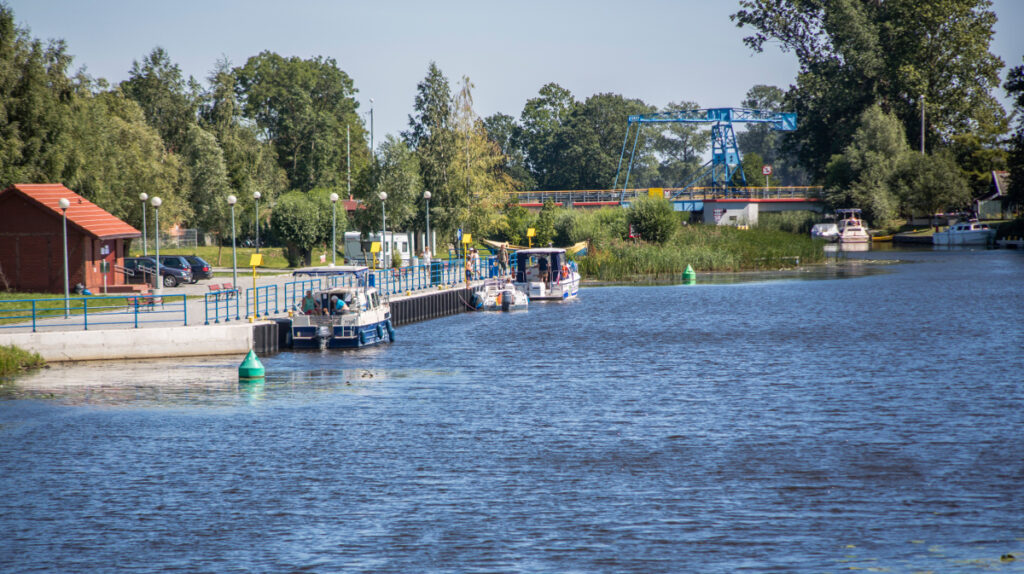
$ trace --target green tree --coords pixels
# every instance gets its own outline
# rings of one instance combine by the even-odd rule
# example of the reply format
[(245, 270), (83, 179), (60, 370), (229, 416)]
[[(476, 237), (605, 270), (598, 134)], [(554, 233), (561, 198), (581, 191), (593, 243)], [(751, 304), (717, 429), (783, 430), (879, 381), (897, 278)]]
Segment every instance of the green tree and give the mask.
[(1024, 65), (1020, 65), (1009, 70), (1005, 84), (1005, 89), (1014, 102), (1014, 111), (1017, 121), (1017, 128), (1010, 139), (1010, 148), (1007, 160), (1008, 168), (1010, 173), (1008, 195), (1011, 200), (1019, 206), (1024, 204)]
[(904, 209), (910, 213), (931, 214), (943, 212), (949, 209), (967, 209), (971, 201), (971, 193), (966, 181), (951, 153), (944, 152), (925, 156), (919, 153), (907, 153), (903, 154), (894, 174), (893, 184), (895, 193), (901, 198)]
[[(235, 69), (236, 88), (245, 116), (255, 120), (275, 149), (278, 161), (287, 174), (292, 189), (309, 190), (317, 186), (346, 187), (346, 127), (351, 128), (351, 139), (362, 142), (367, 135), (357, 113), (356, 90), (350, 77), (338, 67), (335, 59), (319, 57), (304, 60), (296, 57), (286, 58), (268, 51), (248, 59), (244, 66)], [(354, 146), (352, 161), (353, 175), (368, 165), (369, 151), (361, 146)]]
[(533, 245), (546, 246), (554, 241), (557, 231), (555, 226), (556, 214), (557, 208), (552, 200), (548, 199), (543, 205), (533, 225), (535, 231), (535, 235), (533, 239)]
[(192, 123), (188, 128), (181, 155), (186, 167), (188, 180), (188, 200), (194, 214), (188, 222), (189, 226), (224, 237), (228, 216), (228, 206), (225, 200), (231, 191), (223, 153), (214, 136), (197, 125)]
[(458, 227), (469, 203), (464, 186), (455, 178), (454, 167), (458, 157), (458, 146), (454, 122), (454, 103), (448, 81), (435, 62), (431, 62), (426, 76), (417, 86), (417, 93), (414, 103), (414, 114), (409, 116), (409, 131), (403, 133), (403, 137), (410, 148), (414, 150), (419, 160), (420, 172), (424, 188), (431, 191), (431, 217), (432, 231), (436, 231), (439, 237), (450, 237)]
[(364, 234), (380, 230), (382, 224), (381, 201), (378, 194), (381, 190), (387, 193), (386, 208), (388, 228), (394, 231), (406, 231), (417, 215), (417, 202), (422, 194), (423, 186), (419, 171), (419, 158), (408, 147), (405, 142), (389, 134), (379, 145), (377, 154), (379, 159), (375, 168), (376, 192), (369, 186), (362, 186), (362, 200), (365, 208), (357, 212), (357, 225)]
[(499, 112), (488, 117), (483, 120), (483, 125), (489, 139), (497, 144), (504, 159), (501, 168), (512, 180), (516, 190), (531, 190), (536, 189), (536, 184), (526, 165), (526, 153), (523, 147), (523, 130), (514, 117)]
[[(760, 155), (764, 164), (771, 165), (774, 170), (770, 181), (775, 185), (789, 185), (796, 186), (808, 184), (807, 174), (799, 165), (798, 160), (786, 144), (788, 133), (775, 130), (768, 124), (748, 124), (745, 130), (737, 133), (737, 141), (742, 154), (756, 153)], [(742, 103), (744, 108), (781, 112), (786, 112), (786, 93), (778, 87), (759, 84), (751, 87)], [(751, 164), (747, 174), (749, 178), (752, 171), (761, 167)], [(744, 157), (744, 166), (749, 164)]]
[(558, 148), (555, 139), (577, 104), (570, 91), (554, 83), (548, 83), (539, 90), (538, 96), (527, 101), (520, 116), (520, 123), (522, 127), (523, 144), (526, 155), (526, 164), (533, 178), (541, 189), (557, 189), (555, 180), (560, 171)]
[(145, 115), (147, 122), (155, 128), (169, 150), (177, 152), (182, 148), (188, 135), (189, 128), (196, 120), (195, 83), (190, 79), (185, 81), (179, 66), (171, 61), (169, 56), (163, 48), (157, 46), (141, 61), (133, 61), (128, 80), (122, 82), (121, 87), (125, 94), (139, 104)]
[[(703, 162), (703, 157), (710, 144), (710, 130), (698, 124), (678, 123), (663, 124), (653, 143), (652, 149), (658, 159), (657, 178), (649, 183), (663, 187), (681, 187), (690, 183), (700, 170)], [(662, 111), (692, 110), (699, 109), (699, 105), (694, 102), (669, 103)]]
[(13, 10), (0, 3), (0, 179), (1, 185), (18, 182), (45, 182), (60, 181), (66, 173), (68, 156), (73, 146), (68, 133), (71, 116), (71, 104), (74, 99), (74, 88), (66, 72), (71, 60), (63, 41), (52, 41), (46, 44), (30, 37), (28, 30), (15, 26)]
[(643, 240), (654, 243), (663, 244), (670, 239), (678, 227), (677, 219), (670, 202), (663, 198), (641, 197), (633, 203), (629, 211), (628, 223), (636, 229)]
[(860, 125), (854, 133), (851, 143), (840, 154), (834, 155), (827, 167), (825, 182), (826, 199), (832, 207), (858, 207), (863, 209), (868, 219), (877, 225), (889, 223), (897, 217), (899, 209), (899, 198), (890, 183), (904, 155), (909, 151), (902, 125), (893, 115), (887, 114), (878, 106), (873, 106), (860, 115)]
[(739, 27), (748, 26), (755, 32), (743, 41), (755, 51), (762, 51), (766, 43), (778, 43), (784, 51), (794, 51), (800, 65), (796, 86), (788, 94), (789, 104), (801, 119), (796, 132), (787, 137), (789, 148), (797, 151), (802, 162), (816, 178), (822, 176), (831, 158), (849, 145), (863, 111), (876, 104), (899, 119), (906, 133), (915, 134), (911, 141), (919, 141), (921, 94), (925, 97), (927, 121), (926, 137), (929, 147), (949, 142), (953, 135), (971, 131), (999, 133), (1005, 130), (1005, 113), (990, 92), (998, 83), (1001, 60), (988, 51), (996, 18), (989, 0), (907, 0), (896, 2), (773, 0), (740, 0), (741, 9), (731, 16)]
[(318, 245), (324, 243), (325, 236), (330, 238), (331, 220), (331, 210), (316, 199), (321, 193), (316, 196), (297, 190), (293, 190), (281, 195), (278, 199), (271, 216), (271, 227), (277, 237), (284, 241), (287, 247), (288, 258), (291, 265), (309, 265), (311, 261), (311, 251)]

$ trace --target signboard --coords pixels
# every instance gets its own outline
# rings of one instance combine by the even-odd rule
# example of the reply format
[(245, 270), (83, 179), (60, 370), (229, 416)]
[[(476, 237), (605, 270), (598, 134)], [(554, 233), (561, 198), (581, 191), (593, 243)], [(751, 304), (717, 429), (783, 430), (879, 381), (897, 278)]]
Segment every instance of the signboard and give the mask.
[(656, 198), (664, 197), (664, 192), (663, 188), (649, 188), (648, 191), (649, 197)]
[(766, 176), (771, 175), (772, 173), (772, 166), (770, 165), (764, 165), (762, 169), (762, 174)]
[(469, 245), (472, 241), (472, 235), (467, 233), (462, 236), (461, 242), (466, 245)]
[(370, 250), (371, 253), (377, 253), (381, 251), (381, 242), (380, 242), (375, 241), (371, 243)]
[(456, 238), (458, 242), (462, 242), (463, 233), (462, 229), (458, 227), (456, 234)]
[(255, 254), (251, 254), (249, 265), (251, 267), (263, 266), (263, 255), (254, 253)]
[(100, 272), (103, 273), (108, 273), (110, 270), (110, 265), (109, 261), (104, 260), (100, 260)]
[(713, 208), (713, 214), (714, 220), (717, 225), (721, 220), (724, 215), (726, 210), (723, 208)]
[(531, 238), (534, 237), (535, 237), (535, 229), (533, 228), (528, 228), (527, 231), (527, 237)]

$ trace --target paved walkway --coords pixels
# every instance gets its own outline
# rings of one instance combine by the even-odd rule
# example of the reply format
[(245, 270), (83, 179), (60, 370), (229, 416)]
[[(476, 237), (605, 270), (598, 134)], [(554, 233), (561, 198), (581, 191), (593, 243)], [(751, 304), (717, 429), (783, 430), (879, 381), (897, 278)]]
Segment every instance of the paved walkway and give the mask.
[[(88, 330), (105, 329), (163, 328), (187, 325), (200, 327), (206, 323), (232, 324), (246, 321), (246, 309), (245, 290), (253, 287), (253, 278), (251, 272), (247, 275), (238, 273), (238, 286), (241, 298), (238, 303), (237, 316), (234, 300), (219, 299), (219, 307), (215, 310), (211, 299), (209, 314), (205, 296), (212, 292), (209, 286), (233, 283), (230, 276), (218, 276), (191, 284), (161, 289), (164, 304), (151, 307), (143, 306), (137, 311), (128, 304), (127, 295), (110, 295), (111, 299), (102, 301), (109, 308), (105, 311), (93, 311), (91, 305), (88, 317)], [(278, 316), (286, 314), (288, 304), (285, 300), (284, 285), (295, 280), (290, 270), (263, 270), (257, 275), (256, 282), (257, 287), (276, 285), (278, 290), (276, 311)], [(36, 320), (36, 332), (57, 331), (86, 331), (84, 317), (80, 312), (65, 319), (62, 314), (56, 317)], [(16, 327), (0, 324), (0, 340), (5, 333), (21, 333), (32, 332), (31, 321)], [(437, 286), (412, 292), (410, 296), (435, 291)], [(186, 308), (183, 316), (181, 295), (186, 295)], [(404, 299), (406, 295), (391, 295), (390, 300)], [(269, 310), (270, 315), (276, 314), (273, 305)], [(259, 316), (264, 316), (264, 311), (261, 307)], [(216, 272), (226, 271), (217, 267)], [(474, 285), (483, 283), (475, 280)]]

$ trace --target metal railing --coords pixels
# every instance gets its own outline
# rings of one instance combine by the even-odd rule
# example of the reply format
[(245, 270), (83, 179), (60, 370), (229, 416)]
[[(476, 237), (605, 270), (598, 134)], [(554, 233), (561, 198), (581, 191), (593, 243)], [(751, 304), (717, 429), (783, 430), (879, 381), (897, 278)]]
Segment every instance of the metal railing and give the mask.
[[(264, 317), (272, 312), (277, 314), (279, 311), (277, 285), (269, 285), (259, 286), (255, 288), (255, 294), (253, 288), (246, 288), (246, 316), (260, 316), (261, 309)], [(271, 312), (271, 305), (274, 307)]]
[[(780, 186), (762, 187), (729, 187), (653, 188), (660, 189), (665, 197), (675, 199), (705, 200), (739, 198), (764, 199), (820, 199), (822, 194), (822, 186)], [(549, 200), (557, 204), (584, 204), (616, 204), (648, 196), (651, 188), (632, 188), (628, 189), (536, 191), (513, 192), (512, 196), (517, 198), (520, 204), (542, 204)]]
[(31, 327), (32, 333), (44, 328), (55, 328), (80, 327), (84, 330), (99, 326), (127, 325), (137, 329), (141, 323), (180, 323), (187, 325), (186, 295), (150, 295), (134, 295), (71, 297), (67, 299), (67, 309), (62, 298), (5, 300), (0, 302), (0, 329), (10, 329)]
[(220, 322), (223, 308), (224, 321), (228, 323), (231, 319), (231, 307), (233, 302), (235, 320), (240, 320), (239, 305), (239, 296), (240, 294), (238, 289), (228, 289), (211, 292), (204, 295), (205, 318), (204, 325), (209, 325), (211, 316), (211, 307), (213, 312), (212, 314), (215, 324)]

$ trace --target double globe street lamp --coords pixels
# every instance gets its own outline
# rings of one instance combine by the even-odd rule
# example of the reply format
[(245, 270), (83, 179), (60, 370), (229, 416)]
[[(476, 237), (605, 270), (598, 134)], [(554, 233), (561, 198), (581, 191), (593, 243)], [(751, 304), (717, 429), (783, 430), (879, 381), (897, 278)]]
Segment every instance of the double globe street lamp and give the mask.
[(332, 204), (332, 258), (331, 265), (332, 267), (336, 265), (336, 253), (337, 249), (336, 236), (336, 204), (339, 198), (338, 193), (331, 193), (329, 197)]
[(160, 294), (162, 290), (162, 278), (160, 273), (159, 244), (160, 246), (159, 213), (159, 208), (162, 203), (161, 197), (153, 197), (150, 204), (154, 207), (155, 217), (155, 251), (156, 271), (154, 281), (155, 289), (154, 302)]
[(69, 200), (65, 198), (60, 198), (58, 203), (63, 215), (63, 251), (64, 273), (64, 291), (65, 295), (64, 302), (65, 319), (69, 317), (69, 276), (68, 257), (67, 234), (67, 210), (70, 206)]
[(256, 235), (256, 253), (260, 253), (259, 225), (259, 200), (262, 194), (258, 191), (253, 192), (253, 197), (255, 201), (255, 206), (254, 219)]
[(146, 202), (148, 198), (148, 194), (144, 192), (139, 194), (139, 198), (142, 204), (143, 226), (143, 235), (142, 233), (144, 251), (143, 255), (148, 257), (147, 236), (146, 213)]
[(382, 191), (378, 194), (382, 204), (382, 226), (381, 249), (381, 268), (385, 269), (386, 241), (386, 221), (385, 202), (388, 196), (387, 193)]
[(232, 259), (233, 263), (232, 267), (233, 275), (233, 279), (232, 286), (237, 288), (237, 263), (236, 244), (235, 221), (235, 205), (237, 202), (237, 198), (233, 195), (228, 195), (227, 200), (230, 207), (231, 215), (232, 249)]
[(425, 201), (426, 207), (425, 213), (426, 219), (426, 246), (432, 255), (434, 251), (431, 244), (431, 240), (429, 222), (429, 202), (432, 195), (429, 190), (425, 190), (423, 196)]

